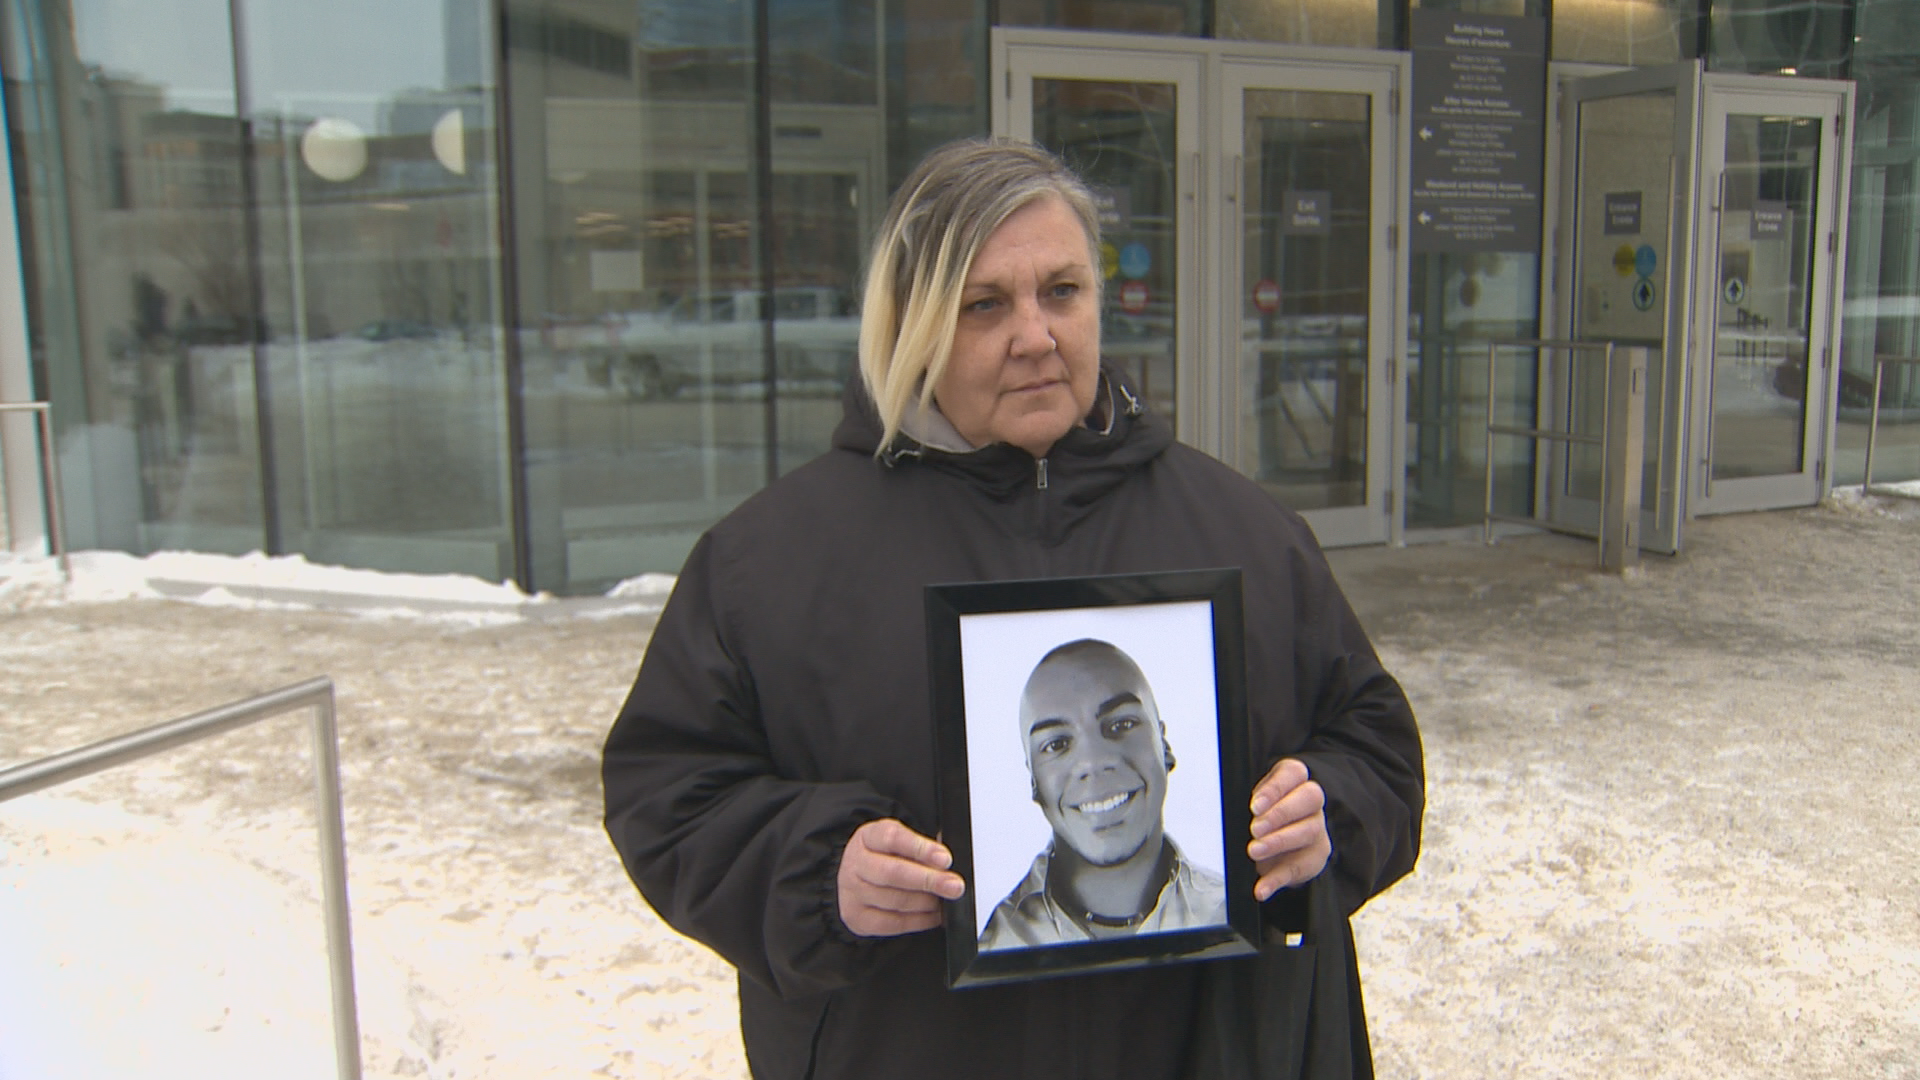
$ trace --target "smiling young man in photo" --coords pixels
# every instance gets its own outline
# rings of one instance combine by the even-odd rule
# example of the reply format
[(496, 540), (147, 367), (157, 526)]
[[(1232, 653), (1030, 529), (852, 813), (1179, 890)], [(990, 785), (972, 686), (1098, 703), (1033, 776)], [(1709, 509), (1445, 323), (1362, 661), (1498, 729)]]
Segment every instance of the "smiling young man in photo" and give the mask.
[(1034, 798), (1054, 834), (1023, 880), (995, 908), (979, 944), (981, 951), (1052, 944), (1219, 925), (1227, 922), (1224, 879), (1187, 861), (1165, 832), (1162, 814), (1173, 757), (1148, 681), (1133, 660), (1109, 642), (1084, 639), (1055, 647), (1035, 667), (1022, 693), (1019, 716)]

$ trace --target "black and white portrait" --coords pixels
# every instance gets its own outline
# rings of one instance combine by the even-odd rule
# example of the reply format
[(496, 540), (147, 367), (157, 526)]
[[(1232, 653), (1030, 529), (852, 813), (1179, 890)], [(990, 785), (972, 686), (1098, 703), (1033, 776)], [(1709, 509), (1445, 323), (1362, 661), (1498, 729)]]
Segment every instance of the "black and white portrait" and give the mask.
[(1227, 925), (1211, 607), (1205, 601), (961, 616), (976, 897), (975, 913), (980, 952), (1047, 946)]

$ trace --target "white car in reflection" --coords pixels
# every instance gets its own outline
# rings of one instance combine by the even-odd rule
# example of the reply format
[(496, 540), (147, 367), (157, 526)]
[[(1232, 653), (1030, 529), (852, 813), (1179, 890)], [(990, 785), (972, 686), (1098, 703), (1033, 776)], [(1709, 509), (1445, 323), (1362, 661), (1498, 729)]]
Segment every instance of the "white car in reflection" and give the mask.
[[(586, 361), (594, 382), (618, 388), (635, 399), (670, 398), (691, 387), (713, 389), (765, 384), (767, 375), (761, 291), (741, 289), (682, 298), (663, 310), (615, 314), (592, 325), (576, 326), (554, 344)], [(773, 295), (775, 377), (783, 387), (836, 391), (855, 368), (860, 324), (843, 292), (829, 287), (778, 288)]]

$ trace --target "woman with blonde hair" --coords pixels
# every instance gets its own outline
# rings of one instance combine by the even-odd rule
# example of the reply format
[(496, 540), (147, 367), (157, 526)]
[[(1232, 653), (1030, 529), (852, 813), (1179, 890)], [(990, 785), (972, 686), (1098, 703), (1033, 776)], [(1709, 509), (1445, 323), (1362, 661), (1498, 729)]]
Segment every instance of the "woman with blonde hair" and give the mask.
[[(1180, 443), (1100, 354), (1099, 223), (1088, 187), (1049, 152), (1013, 142), (962, 141), (931, 153), (899, 188), (873, 247), (862, 319), (860, 378), (850, 385), (832, 450), (758, 493), (703, 536), (689, 556), (604, 750), (608, 831), (636, 885), (672, 927), (714, 949), (739, 970), (742, 1035), (755, 1077), (1235, 1077), (1372, 1075), (1347, 916), (1414, 866), (1423, 802), (1421, 747), (1410, 708), (1344, 601), (1305, 522), (1226, 466)], [(922, 594), (926, 584), (1221, 567), (1242, 568), (1251, 746), (1266, 773), (1252, 795), (1255, 894), (1276, 943), (1257, 958), (1184, 964), (959, 990), (947, 989), (940, 908), (966, 889), (939, 840)]]

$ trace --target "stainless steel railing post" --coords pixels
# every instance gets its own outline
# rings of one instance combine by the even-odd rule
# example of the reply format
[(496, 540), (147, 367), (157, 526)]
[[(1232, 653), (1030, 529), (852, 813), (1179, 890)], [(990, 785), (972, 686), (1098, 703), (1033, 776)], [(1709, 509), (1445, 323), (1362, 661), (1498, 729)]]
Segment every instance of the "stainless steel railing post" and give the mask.
[[(1629, 359), (1625, 365), (1615, 365), (1615, 343), (1542, 339), (1497, 339), (1489, 342), (1487, 369), (1488, 392), (1485, 500), (1483, 523), (1483, 542), (1493, 544), (1493, 523), (1506, 522), (1541, 527), (1558, 527), (1538, 516), (1501, 515), (1494, 511), (1494, 436), (1505, 435), (1572, 445), (1590, 445), (1600, 450), (1599, 509), (1596, 531), (1600, 566), (1619, 571), (1637, 559), (1641, 467), (1643, 458), (1645, 373), (1648, 353), (1644, 348), (1621, 350)], [(1502, 349), (1533, 349), (1537, 355), (1559, 351), (1567, 354), (1570, 381), (1576, 357), (1596, 353), (1600, 358), (1604, 375), (1599, 436), (1582, 435), (1573, 431), (1497, 424), (1494, 417), (1494, 383), (1498, 351)], [(1631, 512), (1617, 504), (1631, 498)]]
[(320, 677), (254, 697), (0, 770), (0, 803), (77, 779), (303, 707), (313, 709), (312, 733), (315, 751), (316, 813), (319, 832), (324, 917), (326, 924), (337, 1071), (340, 1080), (359, 1080), (362, 1074), (346, 883), (344, 828), (339, 788), (338, 746), (332, 679)]
[[(50, 549), (57, 559), (64, 577), (71, 581), (71, 566), (64, 542), (63, 525), (63, 512), (61, 507), (59, 464), (55, 453), (50, 406), (48, 402), (17, 402), (13, 403), (0, 403), (0, 414), (11, 412), (29, 412), (34, 414), (37, 421), (41, 448), (41, 477), (45, 492), (48, 535)], [(4, 446), (0, 444), (0, 458), (4, 458)]]
[(1909, 365), (1920, 364), (1920, 357), (1876, 356), (1875, 361), (1868, 436), (1866, 444), (1862, 488), (1862, 494), (1872, 494), (1874, 461), (1884, 372), (1889, 364)]

